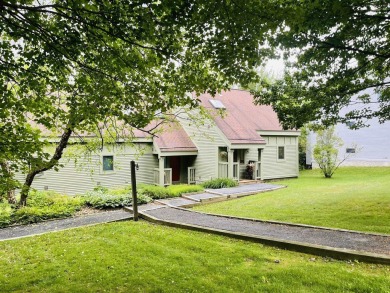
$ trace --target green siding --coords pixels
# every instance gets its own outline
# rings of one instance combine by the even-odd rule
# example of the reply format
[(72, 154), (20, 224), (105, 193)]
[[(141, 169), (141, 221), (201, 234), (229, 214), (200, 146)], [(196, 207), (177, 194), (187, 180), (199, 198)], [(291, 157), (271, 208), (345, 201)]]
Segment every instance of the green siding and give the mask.
[(218, 146), (227, 147), (226, 142), (222, 138), (218, 131), (217, 127), (213, 123), (209, 121), (205, 121), (205, 125), (196, 125), (184, 119), (181, 119), (181, 124), (183, 128), (187, 133), (190, 137), (196, 146), (198, 150), (198, 154), (194, 162), (194, 166), (196, 169), (196, 180), (202, 182), (214, 178), (218, 177)]
[[(296, 177), (299, 175), (298, 162), (298, 137), (287, 137), (279, 136), (281, 137), (271, 136), (267, 137), (263, 136), (267, 142), (262, 155), (262, 179), (270, 179), (292, 177)], [(278, 158), (278, 146), (285, 146), (285, 160), (279, 160)]]
[[(108, 187), (122, 186), (130, 184), (130, 161), (134, 159), (139, 166), (137, 173), (137, 183), (153, 183), (153, 170), (158, 167), (158, 163), (157, 156), (152, 154), (152, 144), (143, 143), (139, 145), (145, 148), (142, 156), (133, 148), (126, 146), (118, 151), (110, 150), (106, 148), (103, 150), (102, 155), (92, 155), (89, 160), (84, 159), (78, 160), (77, 167), (73, 160), (68, 160), (65, 158), (60, 162), (65, 165), (57, 172), (53, 170), (44, 172), (43, 176), (35, 178), (32, 187), (38, 190), (44, 190), (46, 185), (49, 190), (53, 190), (70, 195), (84, 193), (92, 189), (100, 183), (101, 186)], [(114, 154), (114, 171), (109, 171), (103, 172), (101, 162), (101, 156), (110, 154)], [(18, 178), (23, 181), (23, 175), (19, 173)]]

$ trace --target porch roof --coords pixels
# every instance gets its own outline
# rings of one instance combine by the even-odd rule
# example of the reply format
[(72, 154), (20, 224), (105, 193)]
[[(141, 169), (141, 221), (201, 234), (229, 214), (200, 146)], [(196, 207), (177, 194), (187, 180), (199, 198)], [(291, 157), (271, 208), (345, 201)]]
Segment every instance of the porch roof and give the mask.
[(154, 139), (155, 144), (161, 152), (195, 152), (199, 151), (188, 135), (182, 127), (178, 122), (171, 122), (161, 126), (161, 133), (158, 133)]

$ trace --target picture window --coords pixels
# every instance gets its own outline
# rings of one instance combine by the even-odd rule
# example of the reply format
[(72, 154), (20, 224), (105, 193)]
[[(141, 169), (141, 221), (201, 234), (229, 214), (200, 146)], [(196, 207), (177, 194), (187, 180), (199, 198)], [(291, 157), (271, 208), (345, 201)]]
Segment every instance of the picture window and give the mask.
[(103, 171), (113, 171), (114, 169), (114, 164), (113, 166), (114, 161), (114, 157), (112, 156), (103, 156)]

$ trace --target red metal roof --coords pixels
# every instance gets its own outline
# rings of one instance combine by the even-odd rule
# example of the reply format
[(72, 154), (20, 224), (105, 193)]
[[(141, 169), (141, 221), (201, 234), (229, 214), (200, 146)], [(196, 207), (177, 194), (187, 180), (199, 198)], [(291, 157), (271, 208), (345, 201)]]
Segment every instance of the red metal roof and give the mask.
[(160, 126), (161, 133), (157, 133), (154, 139), (154, 143), (156, 143), (161, 152), (197, 152), (197, 148), (188, 135), (182, 127), (178, 122), (170, 122)]
[(198, 97), (202, 105), (216, 113), (217, 112), (212, 105), (209, 100), (213, 99), (221, 101), (225, 107), (223, 118), (217, 113), (214, 118), (215, 122), (218, 127), (232, 144), (261, 144), (265, 143), (264, 139), (256, 132), (261, 130), (270, 131), (279, 131), (283, 130), (278, 120), (277, 115), (271, 106), (257, 105), (253, 103), (253, 97), (248, 91), (238, 90), (232, 90), (228, 91), (224, 91), (214, 97), (208, 94), (203, 94)]

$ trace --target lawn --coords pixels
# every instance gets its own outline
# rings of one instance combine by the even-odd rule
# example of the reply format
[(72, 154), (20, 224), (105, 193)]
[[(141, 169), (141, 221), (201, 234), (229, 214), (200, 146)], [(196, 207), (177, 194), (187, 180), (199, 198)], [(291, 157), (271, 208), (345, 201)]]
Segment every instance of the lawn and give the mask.
[(281, 180), (272, 183), (288, 186), (286, 188), (275, 191), (263, 193), (234, 200), (196, 207), (195, 210), (213, 213), (269, 220), (274, 220), (330, 227), (390, 234), (390, 168), (381, 167), (345, 167), (336, 171), (333, 178), (329, 179), (322, 178), (318, 170), (303, 171), (298, 179)]
[(0, 292), (390, 292), (390, 266), (338, 261), (304, 254), (286, 251), (254, 243), (231, 239), (219, 236), (155, 225), (142, 222), (121, 222), (87, 227), (16, 240), (0, 242)]

